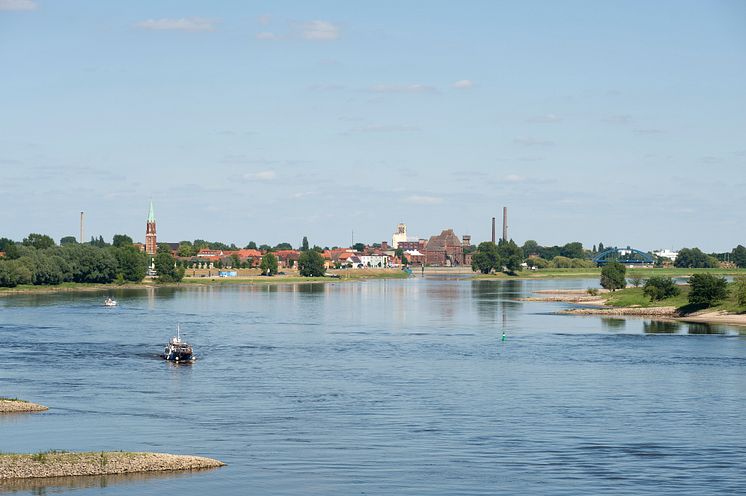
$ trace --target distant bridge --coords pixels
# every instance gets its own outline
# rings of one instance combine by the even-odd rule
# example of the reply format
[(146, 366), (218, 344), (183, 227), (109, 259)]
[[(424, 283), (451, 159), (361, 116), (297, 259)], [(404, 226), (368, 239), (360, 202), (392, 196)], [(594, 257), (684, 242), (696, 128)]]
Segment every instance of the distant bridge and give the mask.
[(598, 254), (593, 258), (593, 262), (600, 266), (602, 266), (610, 262), (617, 262), (625, 265), (640, 266), (653, 265), (655, 261), (654, 257), (649, 253), (644, 252), (640, 250), (634, 249), (629, 246), (625, 248), (616, 248), (618, 247), (609, 248)]

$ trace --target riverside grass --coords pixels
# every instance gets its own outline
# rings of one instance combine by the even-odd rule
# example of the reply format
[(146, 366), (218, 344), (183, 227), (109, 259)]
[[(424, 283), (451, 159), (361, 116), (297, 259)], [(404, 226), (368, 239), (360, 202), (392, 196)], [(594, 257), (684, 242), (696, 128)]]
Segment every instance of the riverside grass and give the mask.
[[(481, 274), (475, 275), (474, 279), (523, 279), (546, 278), (600, 278), (601, 268), (547, 268), (533, 271), (525, 269), (517, 272), (515, 276), (502, 273), (485, 275)], [(630, 279), (636, 276), (646, 278), (654, 276), (677, 277), (687, 277), (697, 273), (708, 273), (717, 276), (746, 276), (746, 269), (723, 269), (719, 268), (707, 269), (664, 267), (660, 268), (626, 268), (626, 278)]]
[(221, 467), (224, 463), (214, 459), (204, 457), (158, 453), (113, 451), (91, 452), (72, 452), (52, 450), (33, 454), (0, 454), (0, 482), (7, 480), (50, 477), (62, 477), (119, 474), (150, 472), (199, 470)]

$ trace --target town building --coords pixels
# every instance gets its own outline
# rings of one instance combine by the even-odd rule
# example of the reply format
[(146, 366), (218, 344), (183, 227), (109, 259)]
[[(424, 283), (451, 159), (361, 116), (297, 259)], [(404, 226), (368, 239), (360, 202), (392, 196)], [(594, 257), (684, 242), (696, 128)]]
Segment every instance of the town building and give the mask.
[(652, 254), (659, 257), (667, 259), (671, 261), (675, 261), (679, 253), (672, 250), (664, 249), (660, 249), (662, 250), (656, 250), (652, 251)]
[(465, 261), (462, 242), (454, 232), (453, 229), (446, 229), (436, 236), (431, 236), (427, 242), (424, 249), (425, 261), (426, 265), (441, 266), (452, 266), (463, 265)]
[(394, 249), (402, 248), (405, 249), (409, 249), (402, 246), (405, 243), (418, 243), (418, 237), (409, 237), (407, 234), (407, 228), (406, 224), (401, 223), (397, 225), (397, 232), (392, 235), (392, 242), (391, 247)]
[(155, 256), (157, 249), (156, 224), (156, 220), (155, 220), (153, 203), (151, 200), (150, 205), (149, 214), (147, 219), (146, 228), (146, 232), (145, 251), (147, 255)]

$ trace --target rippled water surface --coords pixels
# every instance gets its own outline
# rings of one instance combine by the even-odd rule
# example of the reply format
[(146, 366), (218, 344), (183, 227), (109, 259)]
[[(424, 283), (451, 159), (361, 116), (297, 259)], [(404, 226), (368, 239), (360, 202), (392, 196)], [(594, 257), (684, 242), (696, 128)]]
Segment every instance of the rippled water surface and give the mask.
[[(127, 494), (260, 494), (323, 495), (586, 494), (746, 494), (746, 340), (733, 328), (552, 314), (563, 304), (514, 301), (536, 289), (594, 286), (597, 281), (481, 281), (418, 279), (306, 285), (204, 287), (114, 292), (120, 307), (102, 307), (103, 294), (93, 293), (0, 297), (0, 394), (42, 402), (52, 409), (43, 414), (0, 416), (0, 452), (30, 452), (49, 449), (159, 451), (210, 456), (229, 464), (211, 472), (130, 477), (66, 479), (0, 486), (0, 490), (24, 493)], [(157, 357), (178, 323), (200, 358), (193, 366), (172, 366)]]

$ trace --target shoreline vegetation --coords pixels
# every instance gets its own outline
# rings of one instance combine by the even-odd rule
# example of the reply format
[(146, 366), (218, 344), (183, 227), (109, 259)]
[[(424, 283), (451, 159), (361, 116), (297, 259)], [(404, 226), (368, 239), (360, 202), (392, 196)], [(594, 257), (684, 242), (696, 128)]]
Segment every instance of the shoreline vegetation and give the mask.
[(205, 457), (160, 453), (115, 451), (111, 452), (81, 452), (50, 451), (32, 454), (0, 454), (0, 482), (11, 480), (56, 477), (88, 476), (173, 471), (188, 471), (216, 468), (226, 465), (221, 461)]
[(0, 296), (19, 294), (53, 293), (60, 292), (85, 292), (110, 291), (119, 289), (168, 288), (185, 287), (205, 285), (230, 285), (297, 284), (361, 281), (369, 279), (399, 279), (408, 277), (407, 273), (398, 269), (354, 269), (350, 270), (330, 271), (329, 276), (315, 277), (306, 277), (295, 274), (264, 276), (260, 274), (244, 275), (233, 277), (220, 277), (216, 276), (194, 277), (185, 276), (180, 282), (160, 282), (154, 279), (146, 279), (139, 283), (131, 282), (122, 284), (112, 283), (82, 283), (68, 282), (55, 285), (21, 285), (11, 288), (0, 287)]
[(29, 413), (47, 411), (49, 408), (43, 405), (16, 398), (10, 398), (0, 397), (0, 414), (7, 413)]
[(645, 296), (641, 287), (629, 287), (612, 292), (605, 290), (595, 290), (596, 294), (591, 294), (586, 290), (579, 289), (557, 290), (541, 290), (534, 293), (540, 295), (519, 299), (523, 301), (560, 302), (583, 306), (561, 310), (558, 314), (575, 315), (591, 315), (621, 317), (646, 317), (658, 320), (672, 320), (684, 322), (746, 326), (746, 312), (730, 297), (714, 306), (703, 308), (688, 304), (689, 286), (678, 286), (681, 291), (679, 295), (657, 301), (651, 301)]

